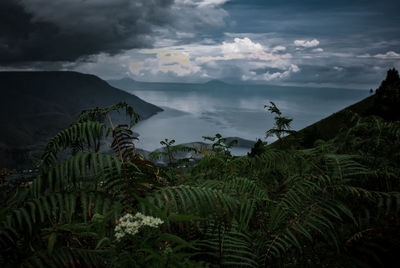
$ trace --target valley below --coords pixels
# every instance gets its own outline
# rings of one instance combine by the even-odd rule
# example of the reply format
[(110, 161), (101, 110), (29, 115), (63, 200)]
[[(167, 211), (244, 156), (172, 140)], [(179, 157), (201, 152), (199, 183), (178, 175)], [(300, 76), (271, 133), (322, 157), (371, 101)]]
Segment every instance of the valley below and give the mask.
[[(292, 129), (299, 130), (328, 116), (368, 96), (368, 90), (335, 89), (331, 88), (311, 88), (247, 85), (232, 85), (219, 81), (213, 81), (203, 84), (155, 83), (145, 83), (127, 79), (107, 81), (113, 86), (120, 88), (162, 108), (163, 111), (135, 125), (132, 130), (140, 135), (136, 147), (149, 151), (153, 151), (160, 147), (160, 141), (166, 138), (175, 140), (177, 145), (204, 141), (203, 136), (213, 136), (218, 132), (224, 137), (239, 137), (250, 142), (245, 145), (237, 146), (232, 148), (232, 153), (236, 155), (245, 155), (259, 138), (264, 140), (266, 131), (272, 127), (274, 119), (263, 106), (271, 101), (275, 102), (285, 116), (293, 118)], [(267, 142), (273, 142), (275, 138), (269, 138)]]
[[(364, 90), (321, 88), (311, 88), (247, 85), (232, 85), (217, 80), (202, 84), (168, 83), (145, 83), (128, 79), (105, 81), (95, 76), (72, 72), (1, 72), (0, 77), (2, 87), (1, 112), (5, 117), (0, 121), (7, 131), (0, 134), (0, 166), (11, 168), (30, 168), (40, 156), (48, 139), (70, 124), (81, 110), (97, 107), (105, 107), (123, 101), (132, 106), (142, 119), (131, 129), (140, 136), (135, 145), (144, 152), (150, 152), (161, 148), (160, 141), (166, 139), (175, 140), (175, 144), (186, 144), (204, 142), (203, 136), (213, 136), (218, 133), (225, 137), (235, 137), (242, 142), (231, 148), (232, 155), (245, 155), (259, 138), (264, 140), (266, 130), (272, 127), (274, 118), (263, 107), (273, 100), (285, 115), (293, 119), (292, 129), (299, 130), (367, 96), (368, 92)], [(126, 118), (120, 114), (114, 115), (115, 124), (125, 122)], [(274, 138), (269, 138), (267, 142), (273, 142)]]

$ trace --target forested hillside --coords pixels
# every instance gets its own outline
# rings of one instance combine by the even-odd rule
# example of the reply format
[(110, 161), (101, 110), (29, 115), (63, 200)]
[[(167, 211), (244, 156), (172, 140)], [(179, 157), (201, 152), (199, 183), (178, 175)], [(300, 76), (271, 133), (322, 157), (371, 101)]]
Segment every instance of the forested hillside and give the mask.
[[(342, 131), (354, 126), (357, 121), (354, 117), (355, 114), (361, 117), (371, 116), (375, 115), (380, 117), (387, 121), (400, 121), (400, 81), (398, 71), (393, 68), (388, 71), (387, 76), (381, 83), (378, 89), (376, 89), (376, 93), (346, 108), (335, 113), (330, 116), (300, 130), (294, 135), (290, 135), (285, 138), (282, 145), (289, 146), (312, 147), (314, 142), (319, 139), (328, 140), (332, 139)], [(278, 146), (277, 142), (274, 146)]]
[(123, 101), (134, 107), (141, 119), (145, 119), (162, 110), (161, 109), (134, 96), (111, 86), (96, 76), (73, 72), (0, 72), (0, 86), (1, 90), (0, 107), (1, 116), (0, 123), (4, 131), (0, 131), (0, 167), (13, 167), (22, 163), (32, 164), (29, 160), (30, 155), (39, 149), (43, 149), (48, 139), (71, 123), (75, 115), (82, 110), (94, 107), (105, 107)]
[[(115, 125), (108, 115), (113, 110), (132, 110), (125, 104), (83, 112), (73, 125), (60, 132), (50, 140), (42, 157), (40, 173), (32, 182), (11, 186), (5, 182), (1, 184), (0, 237), (0, 266), (5, 267), (243, 267), (392, 267), (399, 262), (400, 241), (400, 125), (393, 113), (400, 103), (393, 102), (400, 91), (400, 79), (396, 70), (390, 70), (385, 81), (376, 93), (374, 110), (366, 114), (352, 113), (350, 126), (340, 129), (333, 138), (309, 140), (308, 149), (299, 145), (270, 147), (262, 143), (249, 156), (233, 157), (228, 150), (233, 144), (219, 135), (206, 138), (213, 142), (212, 150), (175, 146), (167, 140), (163, 141), (168, 150), (152, 158), (167, 156), (169, 163), (168, 167), (159, 168), (136, 152), (132, 132), (127, 125)], [(290, 133), (290, 119), (285, 121), (278, 107), (271, 105), (268, 110), (277, 114), (275, 128), (266, 132), (281, 139), (285, 133)], [(195, 150), (204, 155), (202, 159), (174, 160), (174, 151)], [(113, 137), (113, 155), (101, 153), (101, 140), (107, 135)], [(58, 157), (61, 152), (70, 152), (70, 157), (63, 161)]]

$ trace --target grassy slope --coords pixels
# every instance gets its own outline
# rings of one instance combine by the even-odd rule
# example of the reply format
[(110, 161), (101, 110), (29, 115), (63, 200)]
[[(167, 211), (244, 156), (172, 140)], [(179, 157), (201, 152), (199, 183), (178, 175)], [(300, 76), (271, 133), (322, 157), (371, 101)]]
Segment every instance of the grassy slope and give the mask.
[[(333, 138), (339, 133), (341, 129), (347, 129), (353, 125), (354, 121), (352, 123), (352, 113), (356, 113), (362, 116), (370, 115), (374, 108), (375, 103), (376, 95), (372, 95), (327, 117), (313, 124), (302, 129), (297, 132), (297, 137), (301, 137), (301, 141), (294, 141), (294, 135), (289, 135), (283, 139), (286, 145), (293, 145), (297, 142), (300, 146), (305, 147), (311, 147), (315, 141), (319, 139), (328, 140)], [(279, 142), (274, 142), (271, 146), (276, 146)]]

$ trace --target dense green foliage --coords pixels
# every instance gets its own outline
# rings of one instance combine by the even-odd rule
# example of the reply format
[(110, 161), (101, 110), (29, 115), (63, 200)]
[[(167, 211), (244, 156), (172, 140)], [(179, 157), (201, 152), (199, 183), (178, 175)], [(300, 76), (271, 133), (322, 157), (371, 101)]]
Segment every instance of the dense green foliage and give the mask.
[[(109, 113), (113, 109), (125, 109), (134, 116), (131, 109), (124, 103), (109, 108), (86, 111), (68, 128), (60, 132), (49, 142), (43, 157), (39, 176), (29, 184), (10, 189), (2, 184), (0, 219), (0, 266), (5, 267), (79, 267), (83, 266), (112, 267), (368, 267), (386, 266), (398, 257), (400, 234), (400, 166), (400, 126), (398, 122), (389, 122), (377, 117), (360, 117), (353, 115), (353, 126), (340, 132), (335, 138), (328, 141), (317, 140), (311, 149), (274, 149), (259, 142), (257, 152), (250, 156), (234, 157), (229, 152), (229, 146), (221, 135), (206, 138), (214, 142), (211, 152), (202, 152), (204, 157), (189, 165), (177, 164), (173, 159), (173, 153), (180, 148), (168, 140), (163, 141), (167, 148), (168, 167), (160, 168), (136, 152), (131, 131), (124, 125), (113, 126)], [(112, 133), (114, 154), (103, 153), (101, 140)], [(70, 156), (61, 159), (61, 152), (65, 152)], [(108, 119), (109, 124), (104, 123), (104, 118)]]

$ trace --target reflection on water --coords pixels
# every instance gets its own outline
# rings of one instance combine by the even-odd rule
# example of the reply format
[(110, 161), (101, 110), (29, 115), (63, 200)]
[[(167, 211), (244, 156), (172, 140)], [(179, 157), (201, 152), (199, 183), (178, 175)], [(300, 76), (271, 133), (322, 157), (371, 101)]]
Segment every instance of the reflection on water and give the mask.
[[(146, 90), (130, 91), (135, 95), (149, 102), (162, 107), (164, 111), (146, 120), (139, 123), (134, 127), (134, 131), (140, 134), (139, 141), (137, 147), (147, 150), (153, 150), (161, 146), (159, 142), (166, 138), (176, 140), (176, 144), (198, 141), (203, 141), (202, 136), (214, 136), (217, 132), (226, 137), (239, 137), (254, 141), (258, 138), (264, 138), (265, 132), (273, 126), (273, 116), (264, 110), (264, 105), (273, 100), (284, 115), (293, 118), (293, 129), (298, 130), (327, 116), (365, 97), (367, 93), (363, 91), (347, 90), (337, 90), (336, 94), (332, 89), (328, 92), (319, 92), (314, 89), (310, 90), (284, 92), (280, 94), (266, 90), (256, 90), (252, 91), (236, 89), (231, 91), (223, 90), (219, 91), (197, 90)], [(246, 149), (237, 149), (235, 154), (244, 154)]]

